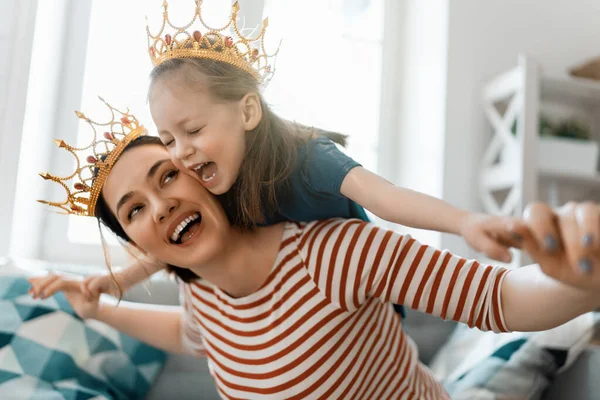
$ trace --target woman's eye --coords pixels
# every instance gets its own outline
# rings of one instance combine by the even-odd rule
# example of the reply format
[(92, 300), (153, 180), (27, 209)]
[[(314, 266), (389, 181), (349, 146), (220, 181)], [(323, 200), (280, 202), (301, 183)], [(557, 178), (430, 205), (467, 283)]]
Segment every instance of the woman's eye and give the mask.
[(128, 220), (130, 220), (134, 217), (141, 211), (143, 207), (141, 206), (134, 206), (129, 212), (127, 216), (128, 218)]
[(175, 140), (174, 142), (174, 139), (171, 140), (163, 144), (167, 147), (169, 147), (174, 144)]
[(189, 131), (188, 134), (189, 136), (193, 136), (198, 134), (200, 133), (202, 129), (195, 129), (197, 130)]
[(165, 173), (163, 177), (162, 182), (163, 185), (168, 183), (172, 180), (176, 178), (179, 172), (180, 171), (173, 169), (175, 170), (171, 170)]

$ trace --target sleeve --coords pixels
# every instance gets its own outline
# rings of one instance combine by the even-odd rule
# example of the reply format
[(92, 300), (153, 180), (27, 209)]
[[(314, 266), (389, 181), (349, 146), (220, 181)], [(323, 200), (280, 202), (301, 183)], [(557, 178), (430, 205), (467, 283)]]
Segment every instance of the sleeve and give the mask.
[(328, 298), (345, 310), (354, 310), (370, 298), (378, 298), (382, 301), (405, 305), (417, 310), (443, 318), (462, 322), (482, 330), (507, 331), (501, 304), (501, 286), (507, 270), (503, 268), (480, 264), (474, 260), (467, 260), (419, 243), (407, 235), (402, 235), (359, 220), (329, 220), (307, 224), (300, 244), (300, 250), (315, 281)]
[(349, 171), (360, 164), (341, 151), (334, 142), (327, 138), (322, 137), (310, 141), (306, 149), (306, 162), (304, 170), (304, 174), (308, 184), (315, 192), (325, 194), (331, 194), (340, 195), (340, 189), (343, 181)]
[(179, 280), (180, 294), (180, 303), (182, 307), (181, 326), (181, 341), (182, 347), (185, 353), (197, 356), (206, 356), (206, 349), (203, 342), (199, 324), (194, 320), (193, 313), (193, 298), (190, 286), (191, 285)]

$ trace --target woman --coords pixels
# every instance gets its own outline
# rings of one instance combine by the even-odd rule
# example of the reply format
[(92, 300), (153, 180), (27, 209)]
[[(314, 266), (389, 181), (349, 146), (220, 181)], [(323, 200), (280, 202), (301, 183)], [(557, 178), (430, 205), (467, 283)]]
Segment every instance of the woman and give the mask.
[[(117, 307), (100, 302), (97, 296), (87, 297), (78, 283), (55, 276), (32, 279), (34, 296), (63, 291), (81, 318), (94, 318), (165, 351), (207, 354), (219, 392), (223, 398), (448, 398), (443, 388), (418, 360), (416, 347), (402, 329), (402, 321), (394, 312), (391, 303), (405, 304), (422, 311), (497, 332), (550, 329), (599, 306), (597, 261), (600, 221), (596, 204), (569, 205), (556, 214), (541, 203), (528, 208), (525, 224), (510, 220), (515, 236), (502, 239), (508, 241), (518, 240), (539, 264), (509, 271), (499, 267), (484, 266), (420, 244), (414, 240), (357, 220), (329, 220), (302, 224), (286, 223), (244, 231), (231, 226), (218, 200), (191, 177), (177, 171), (165, 149), (156, 138), (142, 137), (131, 141), (111, 168), (101, 190), (95, 215), (118, 235), (145, 253), (174, 266), (181, 279), (182, 307), (163, 310), (123, 304)], [(543, 251), (543, 242), (554, 241), (556, 245), (550, 253)]]

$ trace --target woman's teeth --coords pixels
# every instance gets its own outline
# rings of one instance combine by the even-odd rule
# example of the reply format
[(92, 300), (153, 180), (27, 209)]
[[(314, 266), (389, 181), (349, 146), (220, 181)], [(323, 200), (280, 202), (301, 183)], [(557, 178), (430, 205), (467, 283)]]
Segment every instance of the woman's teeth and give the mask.
[(188, 217), (181, 222), (175, 229), (171, 237), (172, 242), (176, 242), (179, 240), (181, 232), (192, 222), (196, 220), (200, 217), (200, 213), (194, 213), (194, 214)]

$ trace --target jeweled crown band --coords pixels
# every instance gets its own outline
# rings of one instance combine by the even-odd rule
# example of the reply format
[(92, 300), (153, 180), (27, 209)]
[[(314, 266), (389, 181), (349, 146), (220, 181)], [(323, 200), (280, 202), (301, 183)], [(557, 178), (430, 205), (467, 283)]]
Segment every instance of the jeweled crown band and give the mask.
[[(54, 140), (56, 145), (72, 154), (76, 163), (76, 170), (68, 176), (61, 177), (47, 173), (41, 173), (40, 176), (46, 180), (50, 180), (61, 185), (66, 193), (66, 199), (59, 202), (43, 200), (37, 200), (41, 203), (56, 207), (64, 211), (68, 214), (84, 216), (95, 216), (95, 208), (105, 182), (114, 165), (122, 153), (132, 141), (139, 137), (147, 134), (146, 130), (128, 110), (122, 112), (111, 106), (101, 98), (99, 99), (107, 106), (111, 113), (111, 121), (104, 123), (99, 123), (92, 120), (83, 113), (76, 111), (76, 115), (81, 119), (87, 122), (93, 131), (93, 137), (89, 145), (81, 148), (77, 148), (69, 145), (62, 140)], [(108, 129), (100, 135), (99, 128)], [(70, 181), (74, 182), (71, 188)]]
[(249, 73), (256, 78), (259, 83), (265, 84), (271, 79), (274, 72), (274, 61), (279, 49), (272, 54), (266, 53), (264, 40), (266, 28), (268, 27), (268, 19), (264, 19), (259, 33), (252, 37), (245, 37), (238, 28), (237, 19), (240, 8), (237, 1), (233, 4), (230, 18), (226, 25), (219, 28), (214, 28), (207, 25), (202, 16), (202, 0), (196, 0), (195, 12), (189, 23), (180, 27), (175, 25), (170, 21), (167, 2), (163, 1), (163, 20), (159, 31), (156, 35), (152, 34), (147, 25), (148, 49), (152, 64), (156, 66), (169, 59), (178, 58), (205, 58), (228, 63)]

